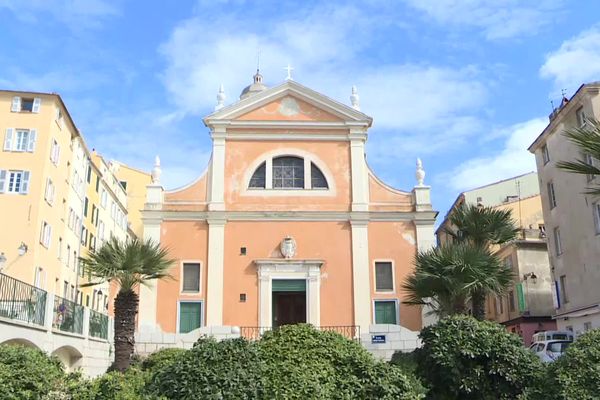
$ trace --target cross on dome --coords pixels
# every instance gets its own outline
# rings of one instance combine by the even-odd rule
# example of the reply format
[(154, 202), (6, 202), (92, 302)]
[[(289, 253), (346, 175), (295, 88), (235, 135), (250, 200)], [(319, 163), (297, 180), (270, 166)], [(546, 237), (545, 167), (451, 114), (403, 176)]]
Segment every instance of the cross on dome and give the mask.
[(286, 80), (293, 80), (292, 76), (291, 75), (291, 71), (292, 71), (295, 69), (288, 63), (287, 67), (283, 69), (287, 71), (287, 75)]

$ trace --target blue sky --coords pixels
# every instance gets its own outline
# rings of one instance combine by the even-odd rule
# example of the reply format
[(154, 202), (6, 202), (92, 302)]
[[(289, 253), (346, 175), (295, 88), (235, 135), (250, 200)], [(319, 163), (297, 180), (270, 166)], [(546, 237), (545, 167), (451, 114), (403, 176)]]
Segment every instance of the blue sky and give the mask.
[(261, 50), (261, 70), (268, 85), (280, 84), (286, 77), (285, 65), (292, 63), (295, 80), (348, 105), (351, 85), (358, 86), (362, 110), (374, 118), (367, 148), (369, 164), (383, 180), (406, 191), (413, 187), (415, 157), (421, 157), (427, 174), (426, 182), (432, 186), (434, 206), (443, 214), (460, 191), (536, 169), (533, 158), (526, 149), (547, 123), (551, 100), (559, 101), (562, 88), (570, 96), (581, 83), (600, 79), (600, 2), (589, 0), (414, 0), (346, 2), (297, 1), (293, 2), (196, 0), (160, 1), (56, 0), (0, 0), (0, 89), (60, 92), (90, 147), (109, 157), (149, 171), (155, 154), (162, 156), (164, 186), (171, 189), (195, 179), (204, 169), (210, 155), (210, 139), (201, 119), (212, 111), (219, 84), (224, 84), (228, 104), (236, 100), (255, 72), (257, 48)]

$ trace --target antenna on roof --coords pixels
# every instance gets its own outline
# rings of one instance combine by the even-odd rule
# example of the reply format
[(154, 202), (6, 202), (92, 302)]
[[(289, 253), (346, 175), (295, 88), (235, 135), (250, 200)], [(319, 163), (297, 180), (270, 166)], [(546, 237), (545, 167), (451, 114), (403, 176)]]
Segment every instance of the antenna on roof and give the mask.
[(257, 53), (257, 73), (259, 72), (260, 66), (260, 48), (258, 48)]
[(564, 99), (566, 96), (566, 89), (561, 89), (561, 94)]

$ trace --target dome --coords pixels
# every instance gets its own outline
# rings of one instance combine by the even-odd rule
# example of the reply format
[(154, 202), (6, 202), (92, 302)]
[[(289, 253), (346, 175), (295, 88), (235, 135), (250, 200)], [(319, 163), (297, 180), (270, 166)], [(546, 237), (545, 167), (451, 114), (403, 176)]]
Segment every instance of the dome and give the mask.
[(258, 69), (253, 78), (254, 79), (252, 84), (244, 88), (240, 95), (240, 99), (244, 99), (254, 94), (262, 91), (267, 89), (267, 86), (263, 84), (263, 78)]

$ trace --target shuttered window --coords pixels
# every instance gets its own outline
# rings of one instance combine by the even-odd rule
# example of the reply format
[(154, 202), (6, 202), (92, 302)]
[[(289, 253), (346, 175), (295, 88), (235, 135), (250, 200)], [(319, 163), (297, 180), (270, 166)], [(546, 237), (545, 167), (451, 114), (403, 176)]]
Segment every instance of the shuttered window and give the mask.
[(183, 263), (183, 281), (182, 292), (194, 292), (196, 293), (200, 291), (200, 263)]
[(192, 331), (201, 327), (202, 321), (202, 302), (181, 302), (179, 312), (179, 333), (187, 333)]
[(391, 262), (375, 262), (376, 287), (376, 291), (388, 292), (394, 290), (393, 274)]
[(375, 324), (397, 324), (396, 302), (392, 300), (387, 301), (375, 301)]

